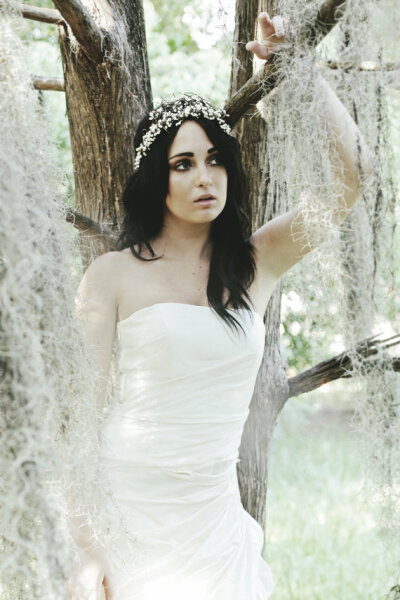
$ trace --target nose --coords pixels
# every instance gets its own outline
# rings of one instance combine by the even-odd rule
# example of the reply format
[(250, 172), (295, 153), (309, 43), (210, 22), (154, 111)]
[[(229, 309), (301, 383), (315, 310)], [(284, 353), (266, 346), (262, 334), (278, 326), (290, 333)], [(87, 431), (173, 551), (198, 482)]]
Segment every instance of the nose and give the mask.
[(200, 186), (207, 186), (211, 184), (212, 182), (211, 171), (209, 167), (204, 163), (199, 163), (198, 168), (198, 174), (197, 178), (199, 187)]

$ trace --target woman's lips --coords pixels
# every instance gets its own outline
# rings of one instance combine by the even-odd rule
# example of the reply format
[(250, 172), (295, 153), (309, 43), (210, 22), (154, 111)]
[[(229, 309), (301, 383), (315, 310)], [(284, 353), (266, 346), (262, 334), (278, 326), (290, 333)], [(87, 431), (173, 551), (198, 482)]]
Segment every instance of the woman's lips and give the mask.
[(208, 206), (213, 204), (216, 200), (215, 196), (209, 193), (205, 193), (198, 197), (198, 199), (194, 202), (204, 206)]
[(209, 193), (205, 193), (198, 197), (198, 198), (195, 202), (202, 200), (209, 199), (216, 199), (214, 198), (216, 197)]
[(195, 201), (195, 203), (206, 206), (211, 205), (216, 202), (216, 199), (214, 198), (210, 198), (208, 199), (203, 199)]

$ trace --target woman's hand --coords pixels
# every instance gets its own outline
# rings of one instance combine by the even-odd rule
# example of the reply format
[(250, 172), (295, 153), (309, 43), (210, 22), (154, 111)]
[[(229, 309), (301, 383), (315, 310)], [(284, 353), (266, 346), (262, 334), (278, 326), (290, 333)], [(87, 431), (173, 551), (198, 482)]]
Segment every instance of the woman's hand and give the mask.
[(98, 562), (92, 559), (89, 559), (74, 571), (72, 579), (68, 582), (67, 591), (67, 600), (111, 600), (110, 590), (108, 589), (107, 580), (102, 567)]
[(287, 39), (287, 25), (281, 16), (274, 16), (271, 20), (267, 12), (263, 12), (259, 14), (259, 22), (260, 24), (262, 37), (261, 42), (255, 41), (249, 41), (246, 45), (246, 49), (254, 53), (259, 59), (266, 60), (272, 55), (278, 52)]

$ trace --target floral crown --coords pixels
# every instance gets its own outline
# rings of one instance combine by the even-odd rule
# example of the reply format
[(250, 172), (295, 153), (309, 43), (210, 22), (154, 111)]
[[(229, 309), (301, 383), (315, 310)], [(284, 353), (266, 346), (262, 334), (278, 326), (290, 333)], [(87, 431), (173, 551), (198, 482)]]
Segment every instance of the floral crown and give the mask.
[(191, 116), (198, 117), (202, 116), (210, 120), (216, 120), (222, 129), (229, 134), (232, 130), (227, 123), (228, 113), (223, 109), (216, 109), (201, 97), (195, 94), (186, 94), (175, 100), (164, 100), (153, 110), (149, 114), (149, 119), (153, 122), (144, 135), (141, 143), (136, 150), (135, 161), (135, 169), (139, 168), (141, 160), (147, 153), (153, 142), (161, 132), (162, 130), (166, 131), (174, 125), (180, 125), (186, 118)]

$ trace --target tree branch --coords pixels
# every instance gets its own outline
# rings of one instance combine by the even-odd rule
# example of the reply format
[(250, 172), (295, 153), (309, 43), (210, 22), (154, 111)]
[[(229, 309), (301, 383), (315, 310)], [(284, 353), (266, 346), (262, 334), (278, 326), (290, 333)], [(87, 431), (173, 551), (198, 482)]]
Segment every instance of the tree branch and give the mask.
[(326, 0), (319, 9), (317, 16), (313, 24), (308, 24), (303, 31), (305, 38), (309, 41), (311, 46), (317, 45), (331, 30), (343, 16), (346, 5), (346, 0)]
[(45, 23), (60, 24), (64, 23), (64, 19), (58, 10), (54, 9), (50, 9), (30, 6), (22, 4), (19, 4), (18, 8), (20, 11), (23, 17), (32, 20), (43, 22)]
[[(363, 61), (358, 64), (349, 62), (340, 63), (335, 61), (328, 60), (326, 61), (321, 60), (316, 62), (316, 66), (322, 69), (339, 69), (344, 71), (349, 70), (356, 69), (364, 71), (395, 71), (400, 70), (400, 63), (386, 63), (383, 65), (375, 62), (367, 61)], [(32, 76), (32, 81), (35, 89), (59, 91), (65, 91), (65, 84), (63, 79), (54, 77), (51, 78), (38, 76)]]
[(73, 224), (79, 231), (91, 234), (96, 237), (105, 238), (108, 240), (110, 247), (116, 249), (117, 236), (110, 228), (100, 224), (85, 216), (71, 208), (69, 208), (66, 217), (66, 221)]
[[(227, 102), (224, 107), (229, 116), (228, 122), (232, 128), (235, 125), (246, 111), (263, 97), (268, 94), (276, 87), (278, 76), (277, 68), (275, 64), (275, 60), (278, 53), (269, 58), (261, 69), (242, 86)], [(329, 32), (334, 27), (341, 17), (345, 8), (346, 0), (326, 0), (321, 7), (313, 24), (306, 24), (299, 36), (307, 40), (310, 47), (315, 47)]]
[[(311, 391), (328, 382), (333, 381), (339, 378), (347, 378), (359, 374), (359, 371), (355, 370), (352, 359), (353, 352), (346, 351), (336, 356), (321, 362), (297, 375), (288, 379), (289, 385), (289, 397), (297, 396), (303, 393)], [(400, 343), (400, 333), (383, 340), (375, 340), (377, 336), (373, 336), (362, 341), (355, 346), (355, 352), (358, 358), (361, 359), (363, 369), (366, 373), (378, 364), (382, 367), (394, 370), (400, 373), (400, 357), (386, 357), (384, 362), (380, 359), (370, 358)]]
[(36, 89), (42, 90), (65, 91), (64, 79), (60, 78), (52, 77), (52, 78), (36, 76), (32, 76), (31, 79), (32, 79), (33, 87)]
[(319, 60), (315, 63), (317, 67), (324, 69), (329, 68), (335, 70), (340, 70), (347, 71), (351, 70), (370, 71), (395, 71), (400, 69), (400, 63), (396, 63), (390, 62), (382, 64), (372, 61), (361, 61), (360, 63), (346, 62), (339, 62), (331, 60)]
[(103, 44), (104, 34), (96, 24), (92, 17), (82, 4), (80, 0), (53, 0), (56, 6), (89, 59), (98, 64), (102, 63), (104, 58), (104, 53)]

